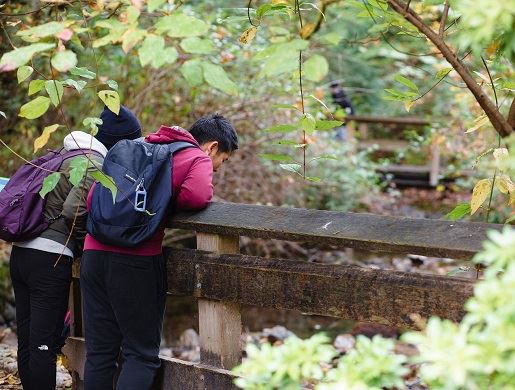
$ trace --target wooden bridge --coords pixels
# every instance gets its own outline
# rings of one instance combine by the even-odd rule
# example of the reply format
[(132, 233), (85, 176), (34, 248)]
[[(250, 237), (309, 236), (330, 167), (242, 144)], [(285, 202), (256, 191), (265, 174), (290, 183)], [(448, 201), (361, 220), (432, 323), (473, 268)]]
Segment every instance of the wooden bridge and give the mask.
[[(345, 119), (357, 126), (357, 133), (356, 135), (358, 148), (363, 149), (375, 146), (378, 152), (388, 155), (407, 149), (409, 147), (409, 143), (402, 134), (405, 129), (415, 129), (419, 130), (432, 124), (426, 120), (414, 117), (386, 117), (364, 116), (349, 116)], [(393, 164), (380, 168), (380, 172), (384, 174), (392, 174), (394, 183), (401, 186), (426, 186), (433, 187), (437, 186), (439, 182), (440, 166), (440, 150), (437, 143), (433, 143), (420, 152), (425, 154), (426, 163), (421, 165)], [(376, 128), (380, 125), (380, 129)]]
[[(369, 214), (335, 212), (226, 203), (214, 203), (201, 213), (177, 215), (169, 223), (169, 227), (193, 230), (197, 235), (197, 250), (173, 250), (168, 258), (168, 282), (169, 294), (195, 296), (198, 300), (198, 315), (201, 350), (200, 364), (164, 357), (154, 388), (176, 390), (223, 390), (236, 388), (232, 383), (233, 375), (229, 370), (241, 360), (241, 305), (293, 310), (306, 313), (408, 328), (414, 328), (412, 313), (425, 318), (435, 315), (457, 321), (464, 315), (464, 303), (473, 293), (474, 281), (468, 279), (365, 268), (347, 265), (328, 265), (281, 259), (269, 259), (239, 254), (239, 236), (307, 242), (325, 247), (356, 248), (372, 251), (416, 254), (429, 256), (468, 259), (479, 251), (489, 229), (500, 230), (501, 225), (380, 216)], [(85, 352), (81, 316), (81, 301), (78, 280), (74, 279), (71, 299), (74, 321), (71, 335), (64, 350), (73, 371), (74, 389), (82, 389)], [(74, 267), (74, 276), (78, 275), (78, 267)]]

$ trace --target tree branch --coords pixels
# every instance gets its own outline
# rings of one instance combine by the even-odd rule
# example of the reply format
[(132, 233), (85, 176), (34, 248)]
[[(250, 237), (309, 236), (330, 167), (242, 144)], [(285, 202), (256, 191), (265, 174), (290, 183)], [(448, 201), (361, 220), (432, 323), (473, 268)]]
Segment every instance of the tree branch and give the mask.
[(511, 105), (507, 119), (508, 123), (513, 127), (515, 127), (515, 98), (514, 98)]
[(445, 3), (443, 12), (440, 23), (439, 28), (439, 34), (438, 34), (441, 39), (443, 39), (443, 37), (445, 29), (445, 24), (447, 19), (450, 6), (448, 0), (446, 0)]
[(319, 31), (325, 18), (325, 16), (324, 15), (328, 6), (334, 3), (340, 2), (342, 0), (322, 0), (321, 3), (320, 9), (320, 13), (314, 28), (304, 39), (308, 39), (314, 34)]
[(406, 4), (401, 0), (386, 0), (393, 10), (404, 17), (406, 20), (412, 24), (436, 46), (444, 57), (452, 66), (461, 77), (489, 119), (496, 131), (503, 137), (510, 135), (513, 131), (513, 127), (508, 122), (502, 115), (490, 98), (476, 82), (470, 71), (445, 42), (437, 33), (424, 23), (420, 17), (410, 9), (406, 10)]

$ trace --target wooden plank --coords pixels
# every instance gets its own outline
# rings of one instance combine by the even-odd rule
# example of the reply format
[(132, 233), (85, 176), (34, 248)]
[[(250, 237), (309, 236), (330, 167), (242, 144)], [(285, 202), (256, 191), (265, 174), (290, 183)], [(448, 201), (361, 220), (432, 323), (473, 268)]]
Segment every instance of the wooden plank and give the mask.
[(83, 338), (75, 337), (68, 337), (65, 345), (62, 350), (67, 359), (68, 368), (74, 375), (75, 373), (77, 379), (82, 382), (84, 379), (84, 367), (86, 359), (86, 346)]
[(404, 140), (399, 140), (377, 139), (372, 139), (368, 140), (364, 140), (359, 142), (359, 148), (364, 149), (376, 146), (378, 151), (389, 152), (394, 152), (399, 151), (405, 149), (409, 146), (409, 142)]
[(161, 357), (162, 366), (158, 373), (153, 390), (237, 390), (238, 388), (232, 383), (235, 376), (229, 371), (201, 364), (189, 362), (171, 358)]
[(191, 295), (201, 298), (272, 308), (295, 310), (308, 314), (324, 315), (359, 321), (380, 323), (395, 326), (414, 327), (410, 317), (413, 312), (425, 318), (434, 315), (458, 321), (464, 316), (463, 304), (473, 293), (474, 280), (392, 271), (380, 270), (351, 266), (328, 265), (280, 259), (271, 259), (242, 255), (214, 255), (204, 252), (188, 250), (173, 250), (168, 259), (168, 284), (170, 294)]
[(419, 118), (411, 117), (382, 117), (354, 115), (349, 115), (344, 118), (348, 121), (354, 121), (360, 123), (370, 123), (383, 124), (404, 125), (421, 126), (425, 126), (431, 124), (431, 123), (425, 120)]
[[(154, 385), (153, 390), (216, 390), (220, 389), (227, 390), (236, 390), (237, 388), (231, 383), (236, 376), (229, 371), (196, 363), (160, 356), (161, 360), (161, 366), (158, 371)], [(73, 375), (77, 375), (77, 380), (74, 384), (74, 388), (83, 389), (83, 373), (85, 358), (85, 343), (83, 338), (68, 338), (64, 351), (69, 363), (69, 367)]]
[(421, 175), (428, 175), (430, 171), (430, 167), (426, 166), (416, 165), (406, 165), (390, 164), (390, 165), (378, 167), (378, 171), (387, 172), (395, 174)]
[(229, 203), (212, 203), (209, 207), (199, 213), (180, 213), (168, 222), (169, 226), (213, 234), (233, 235), (307, 242), (322, 245), (333, 245), (337, 247), (346, 247), (376, 251), (382, 251), (454, 258), (469, 258), (482, 249), (482, 241), (486, 239), (486, 232), (491, 229), (500, 230), (503, 225), (493, 224), (459, 222), (374, 215), (365, 213), (350, 213)]
[[(202, 363), (225, 369), (229, 369), (237, 365), (241, 360), (241, 344), (240, 340), (242, 331), (240, 306), (239, 308), (239, 304), (215, 301), (206, 299), (199, 299), (198, 303), (200, 346), (200, 358)], [(224, 236), (199, 233), (197, 236), (197, 247), (200, 249), (220, 254), (239, 253), (239, 236)], [(200, 283), (197, 287), (201, 289), (201, 282), (197, 282)], [(190, 270), (195, 273), (194, 269)]]

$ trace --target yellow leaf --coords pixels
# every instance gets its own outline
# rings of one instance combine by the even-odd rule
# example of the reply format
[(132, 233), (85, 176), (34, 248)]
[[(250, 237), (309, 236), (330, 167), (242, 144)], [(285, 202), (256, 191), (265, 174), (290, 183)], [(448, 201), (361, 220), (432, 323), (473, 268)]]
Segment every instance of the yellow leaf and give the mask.
[(302, 28), (299, 33), (301, 37), (302, 38), (304, 39), (310, 36), (313, 32), (316, 26), (314, 23), (306, 23)]
[(471, 204), (471, 215), (473, 215), (485, 201), (489, 195), (492, 187), (492, 179), (484, 179), (479, 181), (478, 181), (474, 187), (472, 195)]
[(47, 144), (48, 141), (50, 136), (53, 132), (57, 130), (60, 125), (58, 124), (53, 124), (55, 125), (48, 126), (44, 128), (43, 132), (34, 142), (34, 153), (35, 153), (40, 149)]
[(415, 103), (415, 101), (404, 101), (404, 105), (407, 112), (409, 112), (411, 108)]
[(507, 180), (509, 180), (509, 178), (503, 177), (505, 176), (496, 178), (495, 184), (499, 191), (504, 194), (508, 194), (510, 192), (509, 189), (509, 185)]
[(506, 148), (498, 148), (494, 149), (493, 154), (495, 161), (496, 167), (502, 171), (505, 164), (509, 157), (508, 149)]
[(473, 132), (477, 130), (481, 127), (489, 123), (489, 121), (488, 117), (484, 114), (474, 120), (474, 126), (465, 131), (465, 133), (469, 133)]
[(98, 92), (98, 96), (111, 111), (117, 115), (119, 115), (120, 107), (120, 101), (118, 93), (116, 91), (108, 90), (103, 90)]
[(241, 35), (239, 39), (240, 43), (245, 44), (246, 44), (252, 41), (254, 38), (257, 32), (257, 27), (254, 27), (254, 26), (244, 31)]

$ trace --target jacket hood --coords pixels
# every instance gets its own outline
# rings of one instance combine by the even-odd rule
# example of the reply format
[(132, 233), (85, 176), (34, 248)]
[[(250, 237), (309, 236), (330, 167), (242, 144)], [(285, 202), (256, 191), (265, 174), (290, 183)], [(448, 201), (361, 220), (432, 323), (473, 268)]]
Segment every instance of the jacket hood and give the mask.
[(73, 131), (68, 135), (64, 138), (63, 145), (66, 150), (69, 151), (81, 149), (91, 149), (99, 153), (104, 157), (106, 156), (108, 150), (103, 144), (91, 135), (85, 132), (79, 131)]
[(145, 141), (151, 143), (169, 143), (173, 142), (182, 141), (189, 142), (198, 146), (199, 146), (198, 142), (195, 140), (191, 134), (182, 128), (178, 126), (169, 127), (162, 125), (156, 133), (152, 133), (145, 137)]

